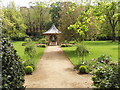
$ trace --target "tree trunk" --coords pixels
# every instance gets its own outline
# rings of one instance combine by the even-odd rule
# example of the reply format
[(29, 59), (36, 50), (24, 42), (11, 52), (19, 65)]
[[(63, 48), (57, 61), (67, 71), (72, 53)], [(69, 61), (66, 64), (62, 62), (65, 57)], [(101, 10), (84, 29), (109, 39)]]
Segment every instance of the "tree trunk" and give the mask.
[(112, 42), (115, 42), (116, 37), (115, 34), (115, 27), (113, 25), (112, 30)]

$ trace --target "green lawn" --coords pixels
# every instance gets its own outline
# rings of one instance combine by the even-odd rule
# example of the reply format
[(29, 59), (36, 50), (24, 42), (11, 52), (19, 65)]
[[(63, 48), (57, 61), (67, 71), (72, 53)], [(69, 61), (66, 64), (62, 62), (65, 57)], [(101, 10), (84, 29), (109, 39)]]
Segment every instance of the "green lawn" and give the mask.
[[(23, 60), (27, 60), (29, 57), (25, 54), (24, 53), (25, 46), (22, 46), (22, 43), (24, 43), (24, 41), (16, 41), (18, 42), (13, 42), (13, 44), (15, 48), (16, 49), (18, 54), (21, 58)], [(36, 64), (37, 64), (43, 54), (45, 48), (36, 47), (36, 54), (33, 59), (33, 60), (35, 63)]]
[[(89, 49), (90, 53), (89, 55), (85, 57), (85, 60), (90, 61), (94, 58), (98, 58), (100, 56), (104, 54), (109, 55), (113, 56), (112, 57), (112, 61), (116, 63), (118, 62), (118, 43), (117, 42), (105, 41), (86, 41), (84, 42), (86, 47)], [(78, 59), (76, 52), (75, 53), (76, 47), (63, 47), (65, 48), (61, 48), (63, 49), (65, 53), (74, 65), (75, 65), (79, 62), (77, 61)]]

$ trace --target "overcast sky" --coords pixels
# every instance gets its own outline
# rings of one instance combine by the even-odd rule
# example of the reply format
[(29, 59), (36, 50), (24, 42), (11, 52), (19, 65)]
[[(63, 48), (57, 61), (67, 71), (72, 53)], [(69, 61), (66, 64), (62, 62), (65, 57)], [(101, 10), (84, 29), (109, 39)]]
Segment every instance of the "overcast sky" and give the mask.
[[(2, 1), (2, 5), (6, 7), (11, 1), (14, 1), (16, 6), (20, 6), (20, 7), (24, 6), (29, 7), (29, 2), (34, 1), (42, 1), (46, 2), (55, 1), (71, 1), (69, 0), (0, 0)], [(79, 0), (70, 0), (73, 1), (81, 1)]]
[[(7, 6), (11, 1), (14, 1), (16, 6), (24, 6), (28, 7), (29, 6), (29, 2), (34, 1), (36, 0), (2, 0), (2, 2), (3, 6)], [(39, 0), (42, 1), (44, 0)]]
[(24, 6), (29, 7), (29, 2), (34, 1), (42, 1), (46, 2), (51, 1), (68, 1), (66, 0), (0, 0), (2, 1), (2, 5), (5, 6), (6, 6), (12, 1), (14, 1), (16, 6), (21, 6), (19, 7)]

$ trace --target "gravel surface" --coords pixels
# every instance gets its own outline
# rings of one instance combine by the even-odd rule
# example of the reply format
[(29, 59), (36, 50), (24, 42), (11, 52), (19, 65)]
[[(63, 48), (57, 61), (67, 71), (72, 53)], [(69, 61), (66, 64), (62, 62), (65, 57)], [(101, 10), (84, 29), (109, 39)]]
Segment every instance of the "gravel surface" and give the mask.
[(58, 46), (48, 46), (45, 50), (44, 54), (41, 59), (37, 66), (36, 70), (34, 71), (32, 75), (26, 75), (25, 78), (25, 86), (28, 88), (92, 88), (92, 84), (91, 75), (85, 74), (81, 75), (77, 74), (77, 72), (72, 68), (74, 68), (70, 61), (69, 60), (65, 55), (61, 48)]

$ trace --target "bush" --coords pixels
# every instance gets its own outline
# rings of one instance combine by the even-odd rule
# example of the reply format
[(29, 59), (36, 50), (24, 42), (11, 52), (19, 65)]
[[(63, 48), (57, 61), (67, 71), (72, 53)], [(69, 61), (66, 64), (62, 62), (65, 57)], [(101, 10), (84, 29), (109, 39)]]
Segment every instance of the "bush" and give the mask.
[(25, 76), (24, 68), (21, 62), (20, 63), (20, 58), (17, 54), (17, 52), (14, 48), (10, 41), (3, 36), (2, 35), (1, 41), (0, 41), (2, 45), (1, 44), (2, 48), (1, 46), (2, 50), (2, 55), (1, 53), (2, 57), (1, 55), (2, 59), (2, 88), (6, 90), (13, 90), (18, 89), (23, 90), (26, 88), (23, 86), (24, 82), (24, 74)]
[(76, 49), (76, 53), (78, 54), (78, 57), (82, 57), (82, 63), (83, 61), (85, 56), (86, 56), (90, 53), (86, 47), (82, 44), (79, 44)]
[(39, 44), (47, 44), (48, 42), (46, 38), (43, 38), (39, 40)]
[(92, 76), (93, 84), (94, 86), (98, 88), (109, 88), (107, 89), (116, 88), (120, 88), (120, 80), (119, 82), (120, 79), (118, 70), (120, 69), (118, 65), (111, 66), (107, 65), (106, 65), (103, 67), (98, 68), (96, 72), (95, 71), (93, 78)]
[(21, 33), (19, 33), (15, 35), (10, 38), (14, 41), (24, 41), (26, 37), (27, 39), (29, 36), (25, 34)]
[(76, 44), (76, 41), (69, 41), (70, 44)]
[(34, 57), (34, 56), (36, 52), (36, 50), (34, 45), (31, 41), (31, 43), (28, 43), (26, 47), (25, 46), (25, 50), (24, 53), (28, 55), (30, 58)]
[(33, 71), (33, 67), (31, 66), (26, 66), (25, 69), (26, 74), (32, 74)]
[(79, 67), (79, 73), (82, 74), (87, 74), (88, 72), (88, 70), (86, 66), (82, 65)]
[(28, 43), (22, 43), (22, 46), (24, 46)]
[(33, 40), (31, 38), (25, 38), (25, 40), (23, 41), (30, 42)]
[(72, 45), (70, 44), (61, 44), (61, 47), (72, 47)]
[(99, 57), (98, 58), (97, 60), (99, 61), (97, 62), (104, 63), (108, 64), (111, 60), (111, 56), (102, 55)]
[(66, 44), (61, 44), (61, 47), (66, 47)]
[(35, 60), (30, 59), (32, 60), (27, 59), (29, 60), (23, 61), (23, 63), (25, 67), (28, 66), (32, 66), (33, 70), (35, 70), (35, 65), (36, 65), (34, 61)]
[(44, 44), (38, 44), (37, 47), (46, 47), (46, 45)]

